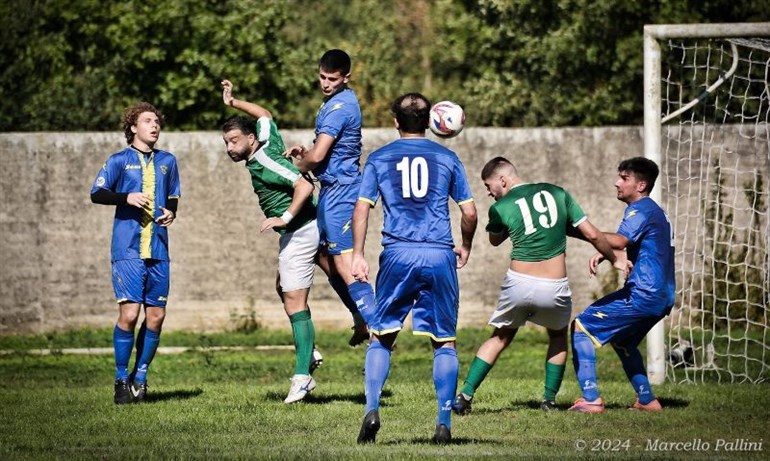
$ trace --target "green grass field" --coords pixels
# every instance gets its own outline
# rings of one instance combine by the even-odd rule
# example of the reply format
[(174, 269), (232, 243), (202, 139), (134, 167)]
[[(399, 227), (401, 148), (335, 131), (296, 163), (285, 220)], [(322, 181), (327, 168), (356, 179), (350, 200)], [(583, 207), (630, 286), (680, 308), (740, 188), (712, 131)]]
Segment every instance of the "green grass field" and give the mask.
[[(526, 327), (489, 375), (477, 394), (472, 415), (453, 418), (453, 445), (443, 447), (431, 446), (436, 406), (432, 381), (432, 354), (427, 339), (401, 333), (381, 409), (382, 427), (375, 445), (358, 446), (355, 441), (363, 415), (364, 401), (362, 370), (365, 348), (347, 348), (348, 331), (319, 331), (317, 343), (326, 361), (315, 374), (319, 386), (304, 403), (283, 405), (293, 367), (292, 350), (211, 352), (203, 350), (157, 356), (149, 373), (150, 397), (144, 405), (115, 406), (112, 402), (113, 361), (111, 355), (80, 356), (57, 354), (40, 357), (19, 352), (0, 356), (0, 460), (59, 459), (443, 459), (760, 459), (770, 459), (770, 436), (766, 435), (770, 418), (770, 386), (741, 384), (660, 385), (655, 390), (666, 410), (659, 415), (626, 411), (634, 395), (612, 350), (600, 350), (598, 360), (599, 384), (608, 409), (604, 414), (543, 413), (540, 409), (546, 334)], [(111, 347), (111, 331), (98, 330), (29, 337), (0, 337), (0, 349), (21, 351), (29, 348)], [(205, 346), (291, 344), (289, 332), (257, 331), (251, 334), (227, 333), (206, 336), (187, 333), (164, 333), (161, 346)], [(462, 380), (478, 345), (488, 336), (488, 330), (461, 330), (458, 341)], [(580, 393), (570, 366), (557, 402), (565, 410)]]

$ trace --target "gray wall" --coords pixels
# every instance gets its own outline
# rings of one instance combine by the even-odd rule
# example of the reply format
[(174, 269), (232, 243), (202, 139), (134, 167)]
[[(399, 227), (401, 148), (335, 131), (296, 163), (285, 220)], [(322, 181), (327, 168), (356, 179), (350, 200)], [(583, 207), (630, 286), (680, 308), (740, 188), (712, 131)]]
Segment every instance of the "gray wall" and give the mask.
[[(0, 243), (0, 334), (26, 333), (112, 325), (118, 315), (111, 288), (109, 247), (113, 207), (90, 204), (89, 189), (98, 170), (109, 155), (125, 146), (122, 133), (0, 133), (0, 199), (0, 228), (4, 237)], [(165, 328), (204, 331), (230, 328), (252, 315), (266, 327), (286, 328), (288, 324), (274, 289), (277, 260), (277, 234), (257, 232), (262, 216), (243, 164), (233, 164), (225, 154), (219, 132), (213, 132), (163, 133), (157, 147), (173, 152), (179, 161), (182, 187), (179, 215), (170, 230), (172, 265), (171, 293)], [(468, 128), (454, 140), (440, 141), (461, 155), (471, 182), (481, 219), (469, 265), (460, 271), (461, 300), (460, 325), (483, 326), (495, 305), (501, 280), (508, 265), (509, 244), (496, 248), (489, 246), (484, 229), (487, 210), (491, 203), (478, 174), (486, 161), (500, 154), (515, 162), (525, 180), (556, 182), (571, 192), (588, 214), (591, 221), (603, 230), (615, 230), (625, 206), (616, 200), (613, 186), (618, 161), (643, 153), (640, 127), (585, 129), (516, 129)], [(586, 263), (593, 250), (588, 244), (570, 239), (568, 249), (568, 267), (576, 312), (586, 307), (599, 285), (596, 279), (588, 279)], [(310, 302), (315, 322), (320, 328), (347, 326), (350, 318), (318, 269)], [(376, 271), (382, 208), (376, 207), (367, 243), (368, 260)], [(397, 137), (393, 129), (364, 129), (364, 154)], [(312, 142), (311, 130), (284, 131), (287, 145)], [(459, 213), (453, 205), (453, 224), (458, 227)]]

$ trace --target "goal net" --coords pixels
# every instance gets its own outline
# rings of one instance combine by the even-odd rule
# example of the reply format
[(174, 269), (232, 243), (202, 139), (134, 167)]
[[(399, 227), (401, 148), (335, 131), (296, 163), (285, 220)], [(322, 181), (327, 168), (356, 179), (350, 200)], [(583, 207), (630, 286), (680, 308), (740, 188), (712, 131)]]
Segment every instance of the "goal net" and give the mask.
[(645, 27), (645, 80), (645, 128), (645, 155), (654, 159), (661, 168), (656, 199), (669, 214), (675, 235), (677, 292), (675, 307), (659, 328), (658, 339), (648, 337), (648, 361), (658, 360), (650, 369), (663, 370), (668, 379), (675, 382), (761, 382), (769, 377), (770, 357), (768, 314), (770, 303), (770, 222), (768, 208), (770, 200), (770, 23), (755, 23)]

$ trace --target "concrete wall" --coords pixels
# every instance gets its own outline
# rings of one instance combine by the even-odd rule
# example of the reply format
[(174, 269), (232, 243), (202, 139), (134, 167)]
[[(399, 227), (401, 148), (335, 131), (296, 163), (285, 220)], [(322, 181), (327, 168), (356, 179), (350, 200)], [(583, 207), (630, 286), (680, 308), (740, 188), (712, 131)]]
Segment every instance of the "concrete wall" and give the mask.
[[(39, 332), (112, 324), (118, 315), (111, 288), (109, 247), (113, 207), (90, 204), (89, 188), (104, 160), (125, 145), (121, 133), (0, 133), (0, 231), (4, 237), (0, 243), (0, 334)], [(180, 167), (182, 194), (178, 218), (170, 229), (172, 278), (166, 328), (207, 331), (234, 327), (239, 322), (252, 316), (267, 327), (289, 327), (273, 286), (277, 262), (277, 234), (257, 232), (262, 216), (243, 164), (233, 164), (226, 155), (219, 132), (163, 133), (157, 146), (176, 154)], [(497, 300), (499, 285), (508, 264), (509, 245), (492, 248), (483, 229), (490, 203), (478, 174), (486, 161), (500, 154), (514, 161), (527, 181), (549, 181), (566, 187), (585, 209), (593, 223), (605, 230), (615, 230), (625, 206), (616, 200), (613, 185), (618, 162), (626, 157), (643, 154), (640, 127), (585, 129), (517, 129), (469, 128), (454, 140), (440, 141), (460, 154), (470, 178), (481, 219), (469, 265), (460, 271), (461, 297), (460, 325), (484, 325)], [(586, 264), (592, 250), (588, 244), (569, 239), (568, 266), (576, 310), (581, 310), (590, 302), (599, 282), (588, 278)], [(349, 316), (318, 270), (310, 301), (315, 322), (321, 328), (349, 325)], [(382, 208), (378, 207), (372, 215), (376, 220), (370, 227), (367, 250), (370, 262), (376, 271)], [(364, 130), (364, 154), (397, 137), (393, 129)], [(306, 130), (284, 131), (286, 144), (311, 143), (313, 132)], [(452, 205), (454, 228), (459, 228), (459, 211)]]

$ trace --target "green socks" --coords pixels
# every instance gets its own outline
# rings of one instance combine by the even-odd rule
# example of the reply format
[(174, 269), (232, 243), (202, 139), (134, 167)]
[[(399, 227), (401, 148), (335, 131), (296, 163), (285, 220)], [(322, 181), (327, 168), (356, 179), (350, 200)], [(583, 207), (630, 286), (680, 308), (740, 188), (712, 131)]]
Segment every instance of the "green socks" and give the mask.
[(462, 393), (469, 397), (473, 397), (474, 393), (483, 381), (493, 366), (476, 356), (472, 362), (463, 386), (461, 390)]
[(291, 323), (295, 349), (295, 374), (309, 375), (310, 363), (312, 359), (312, 354), (315, 334), (312, 319), (309, 311), (305, 310), (288, 316)]
[(545, 366), (546, 375), (545, 380), (545, 385), (544, 400), (551, 401), (555, 401), (556, 395), (560, 389), (565, 369), (565, 365), (557, 365), (546, 361)]

